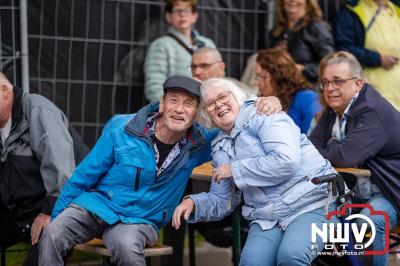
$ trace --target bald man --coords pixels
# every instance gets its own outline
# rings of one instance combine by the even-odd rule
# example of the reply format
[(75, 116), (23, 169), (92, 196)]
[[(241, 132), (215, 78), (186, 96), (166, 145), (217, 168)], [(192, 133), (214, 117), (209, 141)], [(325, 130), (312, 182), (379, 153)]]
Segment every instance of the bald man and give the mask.
[[(192, 73), (192, 77), (200, 81), (204, 81), (211, 78), (222, 78), (226, 77), (225, 71), (226, 66), (219, 51), (215, 48), (203, 47), (195, 52), (192, 57), (191, 65), (190, 66)], [(258, 91), (255, 89), (250, 87), (234, 78), (227, 77), (227, 79), (232, 81), (240, 88), (248, 93), (257, 94)]]

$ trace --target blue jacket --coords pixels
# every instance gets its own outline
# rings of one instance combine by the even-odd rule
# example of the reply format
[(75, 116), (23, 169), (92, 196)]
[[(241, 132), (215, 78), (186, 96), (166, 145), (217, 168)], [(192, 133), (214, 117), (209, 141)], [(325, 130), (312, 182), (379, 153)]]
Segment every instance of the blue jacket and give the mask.
[[(355, 0), (347, 0), (348, 5), (342, 7), (336, 16), (333, 29), (334, 29), (334, 36), (337, 50), (344, 50), (349, 52), (355, 55), (362, 65), (366, 67), (377, 67), (381, 65), (380, 53), (364, 48), (365, 38), (365, 30), (363, 25), (360, 19), (357, 14), (352, 11), (349, 7), (356, 7), (359, 1)], [(391, 0), (391, 2), (397, 6), (400, 6), (400, 0)]]
[(130, 223), (144, 223), (152, 225), (159, 229), (169, 221), (175, 208), (181, 199), (189, 177), (193, 168), (209, 160), (211, 152), (210, 144), (217, 131), (207, 131), (195, 124), (188, 130), (188, 141), (182, 149), (180, 154), (160, 175), (156, 177), (156, 165), (153, 144), (148, 134), (147, 121), (149, 114), (154, 114), (158, 109), (158, 104), (150, 104), (140, 110), (137, 114), (129, 115), (116, 115), (106, 125), (101, 136), (92, 150), (75, 171), (64, 187), (61, 194), (56, 203), (52, 216), (54, 218), (58, 215), (71, 203), (75, 203), (96, 215), (109, 224), (113, 224), (117, 222)]
[(313, 118), (315, 114), (321, 111), (320, 97), (315, 91), (311, 90), (301, 90), (296, 92), (293, 99), (288, 111), (288, 115), (293, 119), (295, 123), (300, 129), (302, 133), (306, 134)]
[(248, 101), (241, 108), (233, 129), (229, 135), (221, 131), (212, 143), (213, 155), (213, 166), (218, 167), (224, 164), (231, 164), (233, 178), (225, 179), (218, 184), (213, 181), (209, 192), (190, 196), (195, 202), (195, 213), (191, 218), (191, 222), (215, 220), (221, 219), (234, 209), (240, 201), (240, 194), (243, 193), (244, 203), (242, 210), (244, 218), (257, 223), (265, 230), (271, 228), (277, 223), (284, 229), (296, 217), (301, 214), (321, 207), (327, 204), (327, 193), (326, 184), (316, 186), (309, 180), (313, 177), (328, 174), (335, 172), (330, 163), (321, 156), (305, 135), (300, 133), (299, 129), (286, 113), (282, 112), (269, 116), (258, 115), (252, 101)]

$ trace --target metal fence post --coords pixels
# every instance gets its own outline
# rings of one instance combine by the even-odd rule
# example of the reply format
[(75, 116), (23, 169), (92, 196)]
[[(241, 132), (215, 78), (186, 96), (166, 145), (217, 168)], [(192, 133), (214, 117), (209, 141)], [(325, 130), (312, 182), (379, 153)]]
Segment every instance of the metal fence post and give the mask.
[(27, 0), (20, 0), (20, 31), (21, 53), (21, 85), (24, 91), (29, 91), (29, 67), (28, 44), (28, 27)]

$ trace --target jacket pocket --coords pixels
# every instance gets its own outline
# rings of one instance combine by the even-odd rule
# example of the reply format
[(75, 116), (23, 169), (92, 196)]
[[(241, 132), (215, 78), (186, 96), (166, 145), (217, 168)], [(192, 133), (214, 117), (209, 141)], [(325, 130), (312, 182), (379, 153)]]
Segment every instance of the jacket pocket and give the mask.
[(116, 154), (116, 160), (119, 165), (119, 170), (117, 170), (118, 174), (125, 180), (121, 180), (121, 182), (125, 182), (125, 184), (120, 184), (130, 186), (133, 191), (138, 191), (141, 186), (145, 184), (150, 184), (152, 181), (150, 177), (151, 176), (149, 169), (146, 170), (146, 161), (142, 158), (138, 158), (138, 156), (134, 154)]
[(134, 184), (134, 191), (137, 191), (139, 186), (140, 178), (141, 168), (137, 167), (136, 170), (136, 172)]
[(290, 188), (281, 194), (282, 202), (288, 206), (292, 211), (296, 211), (305, 207), (325, 197), (326, 197), (326, 191), (321, 190), (317, 189), (318, 187), (311, 182), (307, 177), (306, 180), (302, 179), (302, 182), (298, 182)]

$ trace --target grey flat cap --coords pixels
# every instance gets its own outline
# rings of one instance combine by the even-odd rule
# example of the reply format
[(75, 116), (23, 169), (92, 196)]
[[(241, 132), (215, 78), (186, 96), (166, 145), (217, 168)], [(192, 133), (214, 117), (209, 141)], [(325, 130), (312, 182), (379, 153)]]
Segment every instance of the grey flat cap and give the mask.
[(169, 90), (177, 89), (181, 89), (187, 92), (200, 99), (200, 89), (201, 83), (193, 79), (188, 77), (175, 75), (168, 78), (163, 85), (163, 87), (164, 93)]

